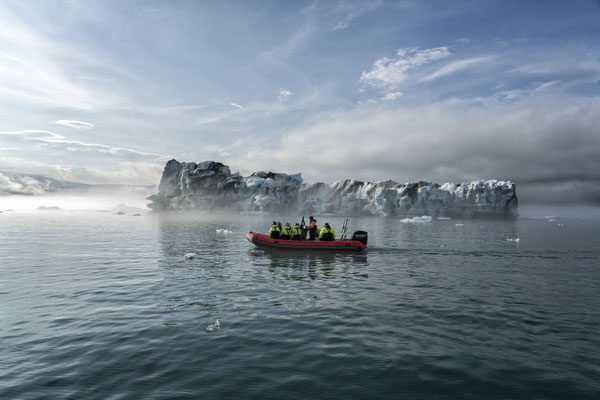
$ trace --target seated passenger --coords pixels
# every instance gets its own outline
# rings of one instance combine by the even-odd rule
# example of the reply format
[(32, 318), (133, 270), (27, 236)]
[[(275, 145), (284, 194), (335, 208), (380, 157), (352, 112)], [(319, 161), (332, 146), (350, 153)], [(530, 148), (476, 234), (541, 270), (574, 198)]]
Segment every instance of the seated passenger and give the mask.
[(270, 238), (277, 239), (280, 237), (281, 230), (280, 229), (275, 220), (273, 223), (273, 224), (270, 229), (268, 234)]
[(280, 239), (287, 240), (291, 239), (292, 233), (292, 229), (290, 224), (286, 222), (285, 226), (281, 232), (280, 237)]
[(300, 225), (301, 224), (296, 223), (292, 231), (292, 235), (291, 239), (294, 240), (302, 240), (302, 231)]
[(335, 238), (335, 232), (330, 226), (328, 223), (325, 223), (324, 228), (322, 228), (319, 234), (319, 239), (323, 241), (333, 241)]

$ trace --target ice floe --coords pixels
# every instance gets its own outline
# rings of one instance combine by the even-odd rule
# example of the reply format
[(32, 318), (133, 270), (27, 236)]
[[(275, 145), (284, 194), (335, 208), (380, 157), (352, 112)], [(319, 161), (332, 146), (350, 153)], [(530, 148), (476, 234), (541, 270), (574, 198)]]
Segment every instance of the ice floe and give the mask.
[(218, 319), (215, 320), (217, 321), (213, 324), (209, 324), (205, 329), (206, 332), (212, 332), (220, 329), (220, 323)]
[(184, 259), (189, 260), (193, 259), (198, 255), (195, 253), (187, 253), (184, 255)]
[(216, 234), (220, 236), (226, 236), (231, 234), (232, 232), (232, 231), (225, 229), (216, 229)]
[(401, 222), (406, 223), (425, 223), (433, 221), (431, 216), (420, 216), (422, 217), (417, 217), (401, 219)]
[(518, 243), (520, 242), (520, 238), (507, 238), (507, 241), (512, 242)]

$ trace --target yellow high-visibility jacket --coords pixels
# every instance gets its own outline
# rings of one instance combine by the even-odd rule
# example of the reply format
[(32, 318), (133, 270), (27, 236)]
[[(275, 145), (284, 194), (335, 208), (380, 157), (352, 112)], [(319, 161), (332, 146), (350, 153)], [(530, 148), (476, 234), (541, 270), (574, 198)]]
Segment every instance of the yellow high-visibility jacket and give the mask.
[(319, 239), (323, 239), (323, 235), (327, 233), (331, 233), (332, 234), (332, 238), (335, 239), (335, 230), (332, 228), (328, 228), (330, 229), (323, 227), (325, 228), (322, 228), (319, 234)]
[(272, 225), (268, 233), (269, 237), (272, 237), (274, 232), (277, 232), (279, 235), (281, 232), (281, 231), (278, 226), (279, 225)]

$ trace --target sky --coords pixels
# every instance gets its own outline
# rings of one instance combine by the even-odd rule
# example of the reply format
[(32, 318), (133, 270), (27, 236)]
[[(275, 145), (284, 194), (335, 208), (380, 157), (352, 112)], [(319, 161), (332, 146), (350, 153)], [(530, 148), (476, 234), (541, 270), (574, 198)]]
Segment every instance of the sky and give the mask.
[(591, 0), (555, 1), (470, 0), (446, 1), (58, 1), (44, 0), (32, 2), (1, 0), (0, 11), (0, 171), (38, 173), (61, 179), (86, 183), (157, 184), (167, 160), (192, 161), (217, 160), (246, 175), (258, 170), (302, 174), (304, 182), (334, 181), (343, 179), (452, 182), (486, 179), (512, 180), (526, 197), (563, 202), (600, 202), (600, 2)]

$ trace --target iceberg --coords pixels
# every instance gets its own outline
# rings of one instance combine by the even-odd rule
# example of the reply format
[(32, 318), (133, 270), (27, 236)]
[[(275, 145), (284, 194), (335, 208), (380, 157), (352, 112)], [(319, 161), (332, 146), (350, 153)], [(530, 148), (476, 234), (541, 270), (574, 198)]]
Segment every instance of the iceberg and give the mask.
[(149, 197), (152, 202), (147, 206), (154, 210), (234, 210), (242, 212), (265, 212), (290, 210), (296, 206), (302, 179), (300, 174), (291, 175), (280, 173), (258, 171), (247, 177), (243, 177), (238, 173), (232, 174), (228, 166), (218, 162), (208, 161), (197, 164), (193, 162), (181, 163), (175, 160), (169, 160), (166, 165), (158, 189), (158, 193)]
[(506, 217), (513, 218), (518, 216), (518, 203), (515, 184), (509, 181), (491, 180), (481, 180), (464, 183), (450, 183), (440, 184), (423, 181), (403, 184), (392, 181), (366, 182), (350, 179), (332, 183), (303, 183), (301, 175), (258, 171), (245, 178), (236, 172), (232, 174), (229, 167), (219, 162), (207, 161), (199, 163), (170, 160), (165, 166), (157, 193), (147, 198), (152, 202), (147, 206), (155, 211), (206, 210), (223, 210), (250, 213), (292, 212), (303, 214), (325, 214), (347, 216), (398, 216), (404, 218), (427, 216), (434, 218), (489, 217)]

